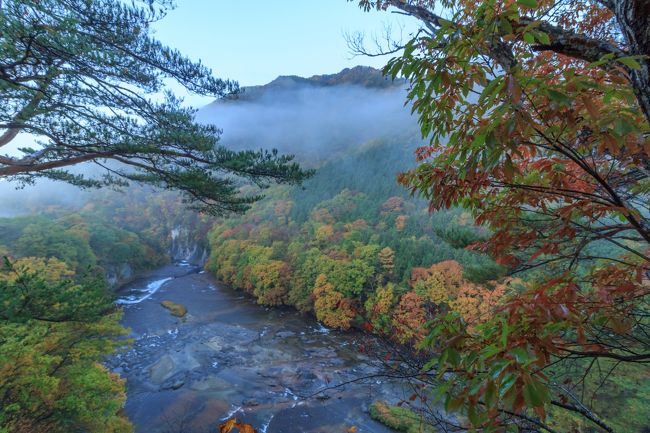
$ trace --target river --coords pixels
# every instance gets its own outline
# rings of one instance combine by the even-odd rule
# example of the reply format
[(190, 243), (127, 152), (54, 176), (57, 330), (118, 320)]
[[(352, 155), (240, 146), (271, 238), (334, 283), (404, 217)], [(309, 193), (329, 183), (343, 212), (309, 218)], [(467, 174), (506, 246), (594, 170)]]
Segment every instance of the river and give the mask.
[[(121, 288), (118, 302), (124, 305), (123, 324), (131, 330), (132, 347), (112, 357), (106, 364), (127, 380), (127, 399), (125, 411), (140, 433), (213, 433), (222, 421), (232, 416), (251, 424), (261, 433), (344, 433), (348, 431), (386, 433), (393, 431), (370, 419), (367, 406), (375, 399), (395, 400), (407, 397), (396, 386), (377, 379), (347, 385), (319, 393), (323, 389), (374, 373), (371, 361), (358, 349), (360, 335), (354, 332), (339, 332), (325, 328), (314, 320), (288, 308), (268, 308), (258, 305), (251, 298), (216, 281), (211, 275), (185, 263), (179, 263), (160, 268)], [(189, 311), (184, 318), (175, 317), (159, 303), (164, 299), (183, 304)]]

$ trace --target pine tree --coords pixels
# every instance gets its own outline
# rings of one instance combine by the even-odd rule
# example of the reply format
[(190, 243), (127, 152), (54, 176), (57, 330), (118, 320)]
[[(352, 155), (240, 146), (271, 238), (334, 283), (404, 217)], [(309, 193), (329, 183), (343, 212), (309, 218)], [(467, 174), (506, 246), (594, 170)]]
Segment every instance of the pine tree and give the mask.
[[(131, 4), (117, 0), (8, 0), (0, 4), (0, 148), (12, 143), (19, 134), (29, 134), (37, 139), (38, 147), (20, 149), (17, 155), (0, 155), (0, 178), (26, 184), (41, 178), (48, 178), (84, 187), (96, 187), (137, 182), (180, 191), (193, 206), (213, 214), (246, 210), (249, 204), (259, 198), (259, 194), (242, 195), (239, 188), (243, 182), (251, 182), (262, 188), (272, 182), (299, 182), (309, 174), (292, 162), (292, 157), (278, 155), (276, 151), (231, 151), (218, 144), (219, 131), (216, 126), (199, 124), (194, 121), (195, 110), (183, 107), (179, 98), (164, 90), (164, 80), (175, 80), (190, 91), (205, 96), (223, 97), (239, 90), (235, 82), (215, 78), (209, 69), (152, 38), (149, 24), (164, 17), (169, 1), (140, 0)], [(96, 176), (71, 171), (70, 166), (92, 161), (104, 174)]]

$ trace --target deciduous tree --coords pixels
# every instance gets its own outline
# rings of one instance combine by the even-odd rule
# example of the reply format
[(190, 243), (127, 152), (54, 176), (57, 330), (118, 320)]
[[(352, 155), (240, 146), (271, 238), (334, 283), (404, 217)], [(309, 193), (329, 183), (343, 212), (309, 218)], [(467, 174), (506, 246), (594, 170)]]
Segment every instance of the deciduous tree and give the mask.
[[(590, 367), (610, 359), (620, 364), (650, 362), (648, 309), (650, 256), (650, 205), (650, 8), (646, 0), (530, 0), (478, 2), (474, 0), (360, 0), (361, 8), (395, 9), (420, 21), (421, 29), (384, 71), (394, 77), (401, 75), (410, 81), (408, 98), (430, 143), (417, 150), (418, 167), (402, 175), (399, 181), (429, 201), (431, 210), (461, 205), (472, 211), (478, 224), (490, 226), (493, 236), (475, 246), (493, 254), (511, 273), (522, 272), (528, 281), (478, 333), (469, 331), (460, 316), (452, 314), (437, 321), (429, 342), (441, 353), (436, 366), (441, 375), (453, 369), (456, 379), (453, 386), (443, 381), (438, 388), (446, 397), (446, 409), (462, 411), (471, 427), (494, 431), (514, 430), (555, 431), (548, 410), (562, 410), (608, 432), (615, 429), (589, 406), (592, 396), (581, 398), (585, 380), (576, 380), (573, 385), (560, 385), (553, 376), (562, 366), (586, 377)], [(616, 375), (614, 367), (605, 381)]]
[[(107, 355), (121, 345), (118, 338), (127, 333), (119, 324), (120, 315), (101, 282), (97, 280), (87, 280), (80, 283), (65, 278), (49, 281), (54, 275), (48, 272), (67, 274), (58, 260), (29, 259), (20, 261), (16, 266), (7, 261), (0, 272), (0, 373), (0, 431), (23, 433), (66, 433), (72, 431), (89, 431), (101, 433), (131, 432), (133, 428), (121, 412), (126, 397), (122, 380), (101, 365)], [(47, 270), (48, 265), (52, 265), (56, 269)]]
[(425, 326), (428, 319), (425, 308), (425, 299), (413, 291), (409, 291), (401, 297), (393, 313), (393, 328), (395, 332), (395, 337), (402, 343), (410, 343), (415, 344), (419, 343), (426, 333)]
[(331, 327), (343, 329), (349, 329), (352, 320), (357, 315), (351, 299), (345, 298), (343, 294), (337, 291), (332, 284), (328, 282), (327, 278), (324, 274), (320, 274), (316, 280), (313, 290), (313, 294), (315, 299), (314, 304), (315, 313), (318, 320)]
[(379, 260), (380, 264), (385, 272), (390, 275), (394, 268), (395, 252), (389, 247), (384, 247), (379, 253)]

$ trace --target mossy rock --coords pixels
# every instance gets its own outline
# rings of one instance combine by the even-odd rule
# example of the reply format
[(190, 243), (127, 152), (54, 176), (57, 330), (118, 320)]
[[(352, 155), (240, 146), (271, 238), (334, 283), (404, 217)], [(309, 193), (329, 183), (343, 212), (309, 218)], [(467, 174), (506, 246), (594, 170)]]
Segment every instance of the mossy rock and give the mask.
[(169, 310), (172, 315), (179, 317), (184, 317), (187, 313), (187, 309), (184, 305), (170, 301), (166, 300), (161, 302), (161, 305), (165, 308)]
[(384, 401), (377, 400), (370, 405), (369, 411), (372, 418), (381, 423), (397, 431), (405, 433), (434, 433), (433, 427), (427, 424), (420, 415), (406, 408), (390, 405)]

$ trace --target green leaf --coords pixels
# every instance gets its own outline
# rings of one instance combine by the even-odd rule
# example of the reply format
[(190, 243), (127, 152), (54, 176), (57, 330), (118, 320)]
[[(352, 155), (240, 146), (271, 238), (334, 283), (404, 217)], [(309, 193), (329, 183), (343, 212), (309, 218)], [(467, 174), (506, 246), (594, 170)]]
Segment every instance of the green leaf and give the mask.
[(535, 32), (535, 36), (538, 41), (542, 44), (546, 45), (550, 45), (551, 43), (549, 36), (545, 32), (537, 31), (539, 32)]
[(496, 380), (502, 373), (510, 363), (512, 361), (504, 360), (506, 359), (502, 359), (496, 361), (491, 364), (490, 375), (492, 378)]
[(445, 402), (445, 410), (448, 412), (452, 412), (456, 410), (462, 406), (463, 402), (463, 398), (459, 397), (455, 397), (451, 394), (447, 394), (447, 398)]
[(536, 407), (543, 406), (549, 399), (548, 391), (545, 386), (541, 383), (534, 379), (532, 379), (525, 384), (523, 392), (526, 403), (531, 407)]
[(515, 348), (510, 350), (510, 353), (515, 357), (516, 361), (520, 364), (525, 364), (528, 360), (529, 362), (529, 355), (526, 349), (522, 347), (517, 347)]
[(451, 365), (455, 367), (459, 365), (461, 360), (461, 357), (459, 353), (455, 349), (451, 348), (447, 348), (446, 351), (448, 351), (448, 358)]
[(614, 124), (614, 131), (622, 136), (637, 131), (637, 128), (630, 122), (626, 118), (621, 116), (617, 118)]
[(533, 35), (530, 33), (524, 33), (523, 37), (524, 41), (525, 41), (530, 44), (534, 44), (535, 43), (535, 39)]
[(500, 384), (499, 394), (501, 398), (502, 397), (509, 391), (516, 382), (517, 378), (515, 374), (511, 373), (507, 373), (504, 377)]
[(501, 27), (504, 34), (511, 34), (513, 33), (513, 29), (511, 24), (508, 19), (503, 18), (505, 19), (500, 19), (499, 23)]
[(472, 424), (472, 425), (476, 426), (480, 424), (480, 421), (477, 413), (475, 404), (470, 404), (468, 408), (467, 414), (469, 419)]
[(517, 4), (518, 4), (521, 6), (528, 7), (526, 8), (534, 9), (538, 7), (538, 4), (536, 0), (517, 0)]
[(503, 85), (503, 79), (500, 77), (491, 80), (485, 87), (481, 93), (479, 100), (479, 102), (483, 102), (485, 99), (490, 98), (499, 91), (500, 91)]
[(620, 57), (616, 59), (617, 61), (634, 70), (640, 70), (641, 66), (637, 60), (633, 57), (627, 56), (629, 57)]
[(490, 380), (486, 388), (485, 393), (485, 400), (488, 406), (493, 406), (496, 401), (496, 386), (494, 382)]
[(548, 89), (547, 92), (550, 98), (555, 102), (560, 103), (566, 105), (570, 103), (570, 98), (565, 94), (556, 90)]
[(494, 344), (491, 344), (483, 349), (481, 354), (483, 358), (490, 358), (500, 352), (501, 352), (502, 349), (498, 346)]
[(444, 396), (448, 396), (449, 394), (448, 392), (450, 387), (453, 383), (450, 381), (446, 381), (441, 384), (434, 389), (432, 404), (438, 401)]

